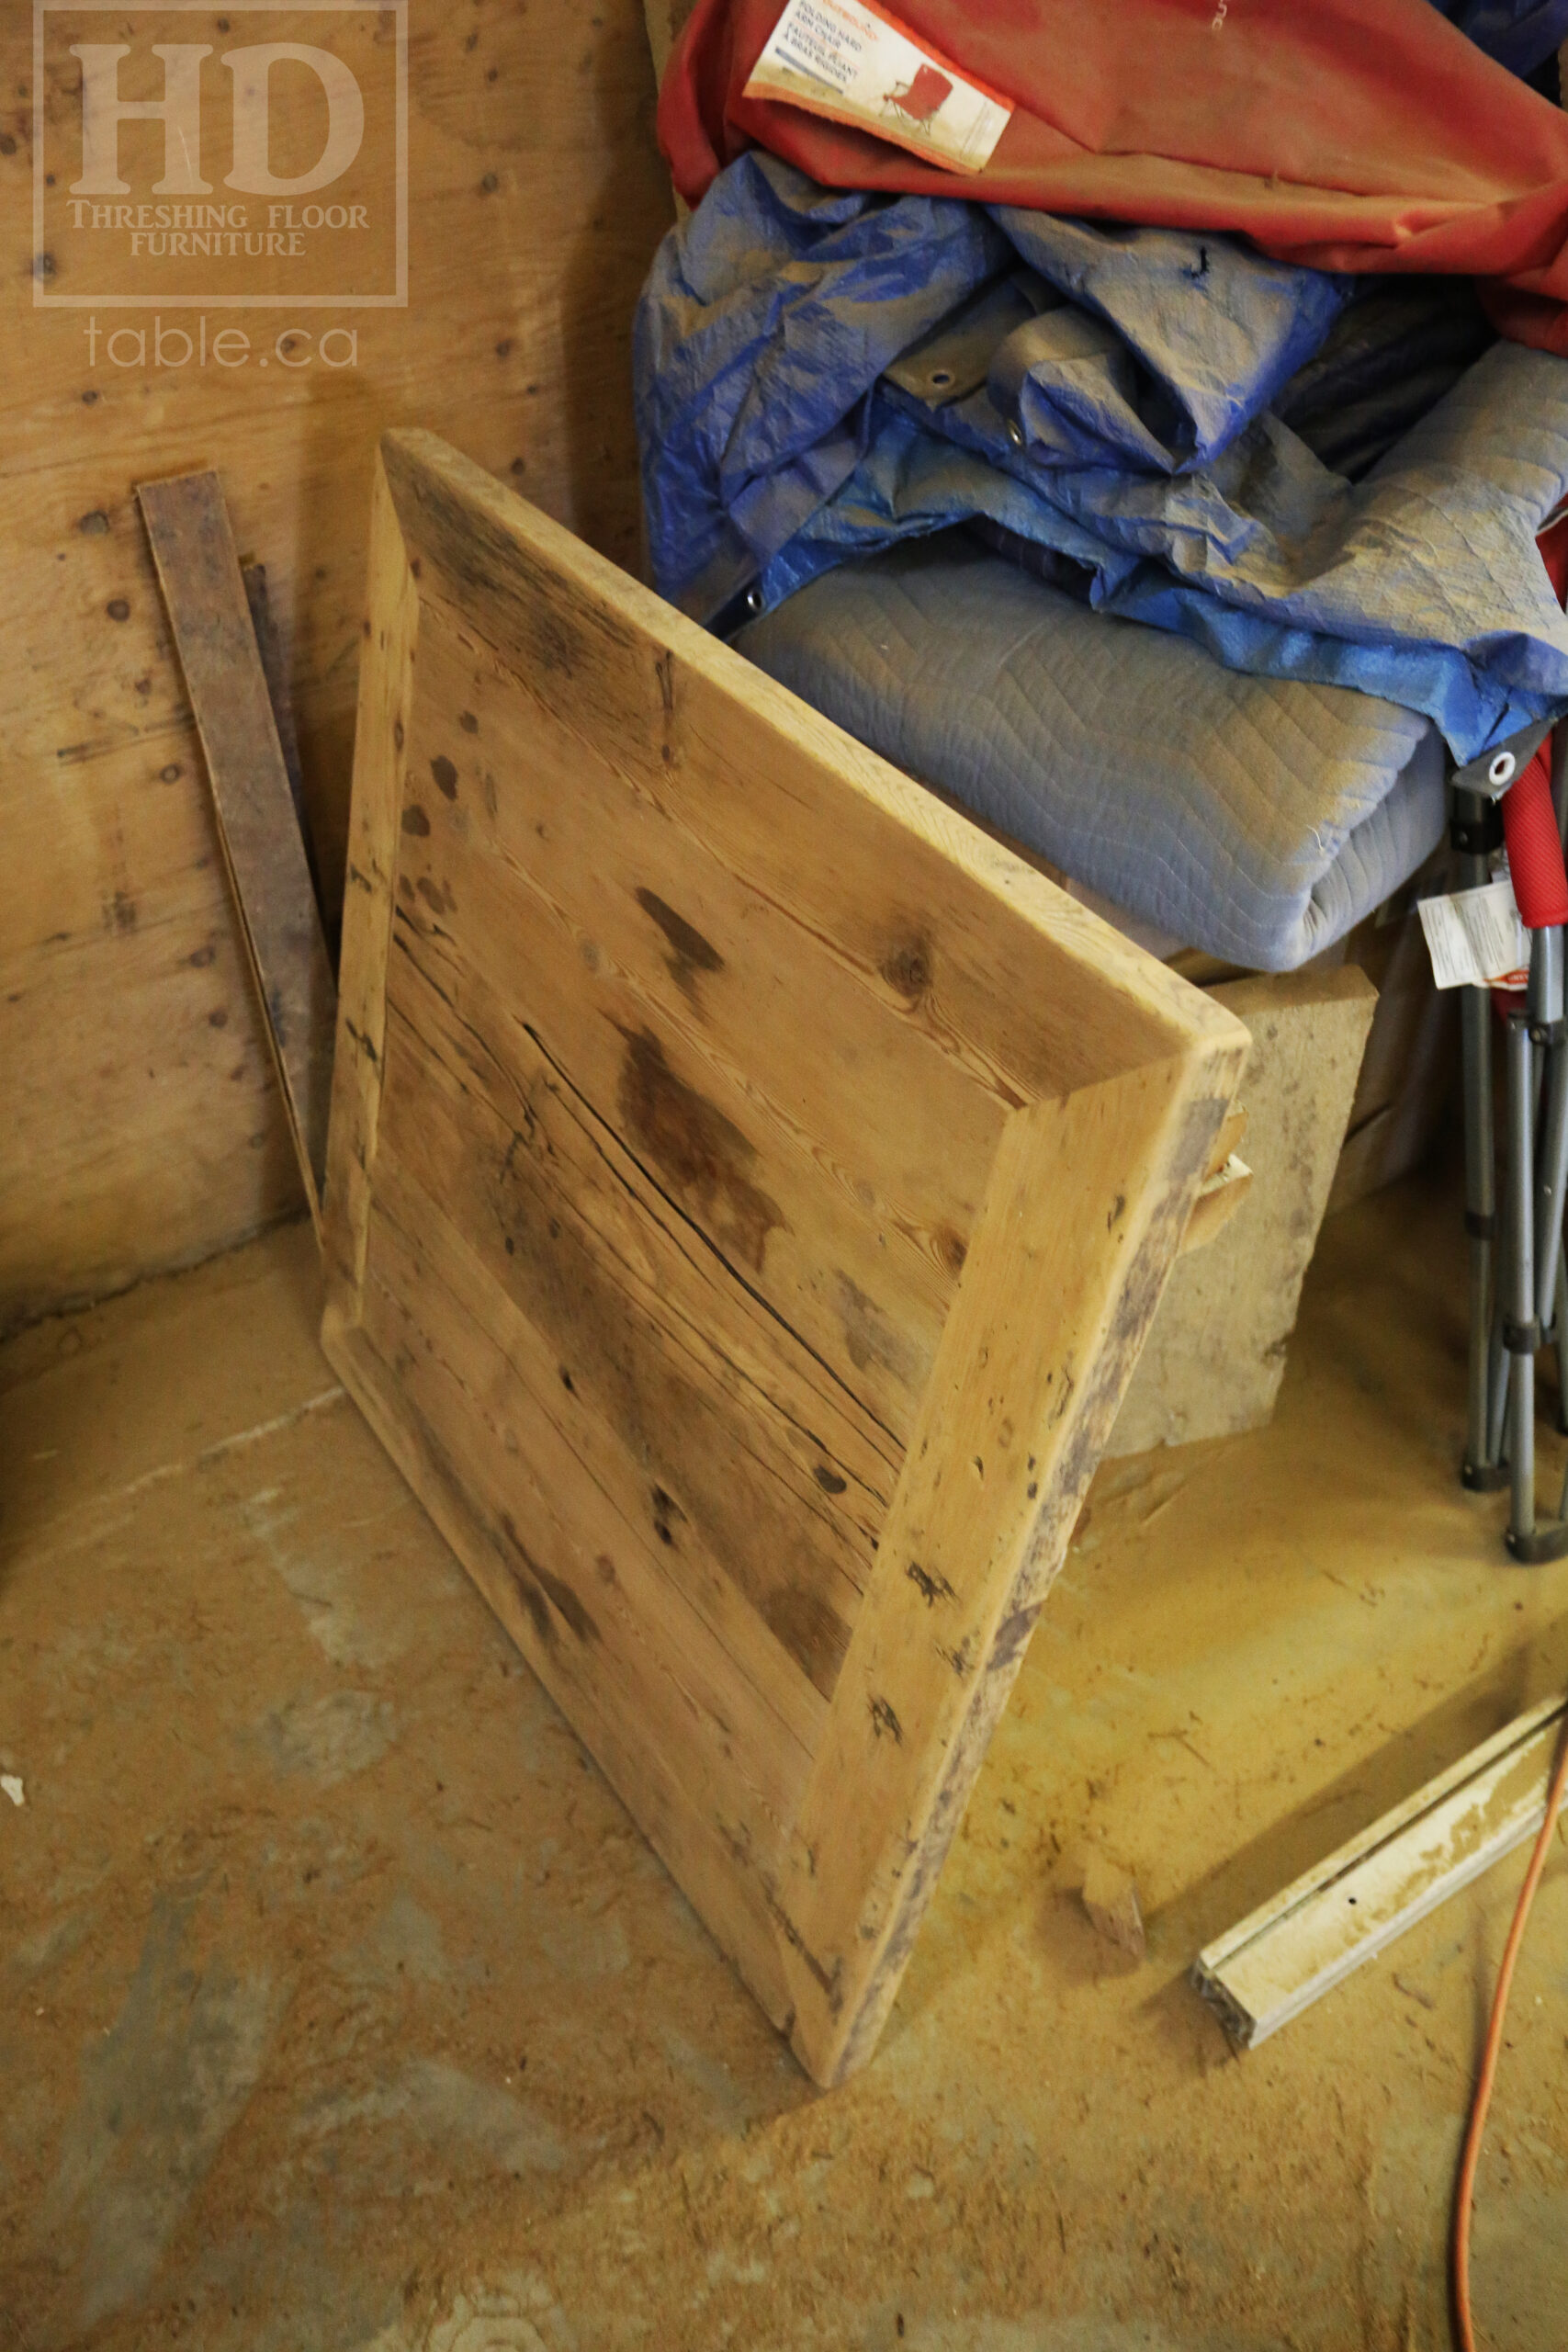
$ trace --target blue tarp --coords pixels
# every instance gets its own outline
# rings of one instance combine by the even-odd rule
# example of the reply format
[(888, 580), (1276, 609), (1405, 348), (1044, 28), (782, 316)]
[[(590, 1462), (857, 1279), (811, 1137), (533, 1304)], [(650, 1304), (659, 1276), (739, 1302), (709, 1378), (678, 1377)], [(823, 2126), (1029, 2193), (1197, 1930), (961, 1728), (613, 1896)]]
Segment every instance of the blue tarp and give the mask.
[(1436, 0), (1438, 10), (1488, 54), (1517, 75), (1529, 75), (1568, 40), (1568, 0)]
[[(1563, 493), (1568, 468), (1511, 450), (1523, 362), (1554, 370), (1568, 363), (1500, 345), (1465, 370), (1463, 289), (1403, 288), (1448, 357), (1367, 377), (1363, 307), (1389, 300), (1388, 287), (1270, 262), (1228, 236), (1068, 220), (950, 199), (826, 191), (778, 159), (753, 152), (729, 166), (657, 255), (637, 320), (637, 395), (651, 553), (660, 589), (708, 623), (770, 609), (835, 564), (975, 517), (1050, 558), (1093, 606), (1194, 639), (1234, 671), (1354, 688), (1430, 716), (1461, 763), (1568, 705), (1568, 633), (1534, 548), (1535, 532)], [(1408, 424), (1358, 481), (1326, 465), (1311, 445), (1346, 385), (1372, 408), (1369, 450)], [(1409, 418), (1411, 382), (1465, 414), (1434, 439)]]

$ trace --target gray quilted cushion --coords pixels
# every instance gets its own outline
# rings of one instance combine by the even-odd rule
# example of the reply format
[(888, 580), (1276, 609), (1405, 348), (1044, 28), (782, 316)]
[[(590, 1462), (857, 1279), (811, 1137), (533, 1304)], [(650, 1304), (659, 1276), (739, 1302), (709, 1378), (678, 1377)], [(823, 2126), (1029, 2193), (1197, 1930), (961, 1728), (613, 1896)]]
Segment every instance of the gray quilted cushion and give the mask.
[(1189, 639), (1099, 614), (958, 533), (944, 533), (826, 573), (737, 637), (739, 650), (867, 744), (1158, 929), (1239, 965), (1288, 971), (1322, 951), (1397, 888), (1435, 847), (1444, 821), (1445, 752), (1435, 727), (1417, 713), (1348, 689), (1232, 673)]

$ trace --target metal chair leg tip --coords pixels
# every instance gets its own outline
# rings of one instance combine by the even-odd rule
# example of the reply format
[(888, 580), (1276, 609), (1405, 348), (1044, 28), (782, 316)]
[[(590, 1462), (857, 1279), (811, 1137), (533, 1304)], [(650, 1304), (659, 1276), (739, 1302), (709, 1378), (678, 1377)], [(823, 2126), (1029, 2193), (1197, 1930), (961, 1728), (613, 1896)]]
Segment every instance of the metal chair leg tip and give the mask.
[(1541, 1565), (1568, 1556), (1568, 1521), (1560, 1521), (1525, 1535), (1509, 1529), (1505, 1539), (1509, 1555), (1521, 1565)]

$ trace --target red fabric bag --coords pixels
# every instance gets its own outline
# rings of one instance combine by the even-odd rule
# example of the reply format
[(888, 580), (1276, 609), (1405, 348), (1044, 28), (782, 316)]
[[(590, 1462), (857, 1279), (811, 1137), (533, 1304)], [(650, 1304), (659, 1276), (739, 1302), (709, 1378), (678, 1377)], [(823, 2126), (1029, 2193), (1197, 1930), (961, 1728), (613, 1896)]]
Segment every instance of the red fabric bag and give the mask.
[(1243, 232), (1271, 256), (1342, 271), (1427, 271), (1476, 276), (1495, 325), (1512, 339), (1568, 354), (1568, 116), (1485, 55), (1426, 0), (902, 0), (885, 9), (916, 40), (1016, 107), (985, 170), (958, 176), (874, 136), (775, 101), (743, 97), (744, 85), (784, 9), (784, 0), (700, 0), (670, 60), (660, 103), (660, 139), (682, 197), (694, 205), (721, 167), (753, 144), (767, 148), (829, 187), (964, 197), (1053, 212)]

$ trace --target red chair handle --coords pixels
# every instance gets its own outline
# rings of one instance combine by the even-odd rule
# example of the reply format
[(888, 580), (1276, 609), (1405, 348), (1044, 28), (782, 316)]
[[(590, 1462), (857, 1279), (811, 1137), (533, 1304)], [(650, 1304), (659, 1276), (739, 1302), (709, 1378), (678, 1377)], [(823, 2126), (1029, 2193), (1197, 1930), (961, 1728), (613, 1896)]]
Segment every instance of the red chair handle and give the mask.
[(1568, 876), (1551, 791), (1550, 737), (1502, 797), (1502, 814), (1511, 876), (1521, 919), (1527, 929), (1533, 931), (1568, 923)]

